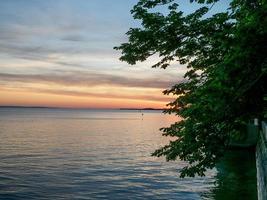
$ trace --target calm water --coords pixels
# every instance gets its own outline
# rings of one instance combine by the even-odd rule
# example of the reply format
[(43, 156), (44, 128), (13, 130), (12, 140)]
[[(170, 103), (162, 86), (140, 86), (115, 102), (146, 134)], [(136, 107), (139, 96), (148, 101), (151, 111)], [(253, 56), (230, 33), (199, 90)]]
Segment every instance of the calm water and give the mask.
[(164, 115), (157, 111), (145, 111), (143, 117), (139, 111), (104, 111), (49, 109), (30, 109), (0, 108), (0, 199), (10, 200), (15, 199), (113, 199), (177, 199), (181, 200), (210, 199), (224, 199), (231, 200), (242, 199), (256, 200), (255, 164), (253, 152), (247, 151), (233, 151), (228, 153), (216, 169), (210, 170), (205, 178), (179, 178), (179, 171), (185, 164), (180, 161), (166, 163), (163, 158), (156, 158), (149, 156), (152, 151), (168, 142), (167, 138), (162, 137), (158, 129), (178, 119), (173, 116)]

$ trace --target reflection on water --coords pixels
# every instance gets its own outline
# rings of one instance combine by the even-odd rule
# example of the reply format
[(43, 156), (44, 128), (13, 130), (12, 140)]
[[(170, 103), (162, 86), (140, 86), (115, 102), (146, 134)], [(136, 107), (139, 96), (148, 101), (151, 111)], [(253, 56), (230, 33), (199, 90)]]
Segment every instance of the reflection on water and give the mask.
[(180, 119), (174, 116), (165, 116), (157, 111), (145, 111), (143, 117), (139, 111), (113, 111), (33, 109), (0, 109), (0, 199), (87, 199), (179, 199), (183, 200), (208, 199), (254, 199), (256, 193), (254, 157), (248, 152), (230, 152), (216, 169), (208, 171), (206, 178), (190, 178), (180, 179), (178, 172), (186, 164), (180, 161), (166, 163), (164, 159), (151, 157), (150, 153), (157, 148), (167, 143), (169, 139), (162, 137), (158, 129)]
[(253, 149), (249, 150), (232, 150), (227, 152), (221, 162), (217, 165), (216, 186), (212, 191), (213, 195), (214, 195), (214, 199), (219, 200), (231, 199), (238, 200), (257, 200), (256, 166), (255, 159), (255, 154)]

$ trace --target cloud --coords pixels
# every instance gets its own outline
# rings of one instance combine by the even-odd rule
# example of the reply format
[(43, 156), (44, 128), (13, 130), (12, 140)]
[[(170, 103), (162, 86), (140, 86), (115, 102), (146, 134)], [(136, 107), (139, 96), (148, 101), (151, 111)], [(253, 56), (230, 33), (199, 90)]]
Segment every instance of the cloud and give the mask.
[(112, 47), (119, 43), (118, 36), (123, 36), (125, 31), (121, 31), (121, 26), (116, 24), (116, 22), (101, 14), (97, 11), (93, 10), (92, 6), (99, 7), (97, 1), (91, 3), (77, 0), (75, 3), (71, 1), (66, 2), (64, 1), (22, 1), (18, 2), (10, 0), (2, 3), (0, 9), (0, 54), (8, 55), (12, 58), (21, 58), (31, 60), (45, 60), (53, 54), (68, 55), (90, 54), (95, 56), (110, 54), (114, 55)]
[[(168, 87), (181, 80), (179, 76), (161, 71), (153, 70), (143, 64), (136, 68), (128, 68), (127, 63), (121, 63), (118, 59), (120, 53), (113, 50), (113, 46), (116, 46), (127, 39), (124, 33), (128, 30), (129, 26), (134, 24), (130, 19), (130, 15), (129, 10), (138, 0), (128, 1), (122, 0), (118, 0), (115, 5), (113, 1), (107, 0), (92, 0), (88, 1), (78, 0), (74, 1), (70, 0), (63, 1), (45, 0), (47, 1), (24, 0), (19, 1), (11, 0), (1, 2), (0, 13), (0, 57), (1, 61), (0, 70), (0, 83), (1, 91), (5, 90), (16, 91), (22, 90), (37, 93), (44, 93), (71, 96), (108, 98), (137, 99), (144, 99), (154, 101), (166, 101), (166, 97), (160, 94), (160, 91)], [(94, 88), (102, 88), (106, 89), (103, 91), (94, 91)], [(109, 8), (104, 13), (103, 8)]]
[(147, 78), (145, 79), (133, 77), (126, 77), (126, 76), (93, 72), (87, 73), (89, 72), (70, 71), (68, 72), (62, 72), (62, 74), (58, 73), (54, 74), (18, 74), (0, 73), (0, 83), (10, 83), (19, 82), (23, 84), (28, 83), (40, 83), (53, 84), (57, 84), (65, 86), (80, 86), (89, 87), (105, 85), (106, 86), (117, 86), (126, 87), (149, 88), (153, 88), (164, 89), (169, 87), (178, 81), (163, 80), (156, 78)]
[[(39, 93), (51, 94), (63, 96), (83, 97), (96, 97), (110, 99), (122, 99), (141, 100), (153, 101), (164, 102), (169, 102), (173, 100), (174, 99), (168, 96), (152, 94), (120, 94), (106, 93), (108, 92), (102, 93), (93, 92), (75, 91), (71, 90), (55, 89), (42, 89), (25, 87), (21, 87), (17, 89), (14, 90), (16, 91), (20, 91), (33, 92), (38, 94)], [(9, 89), (8, 89), (7, 88), (3, 90), (8, 90), (9, 92), (11, 88)]]
[(62, 37), (63, 42), (64, 41), (79, 42), (85, 42), (86, 41), (86, 37), (83, 36), (78, 34), (70, 34), (72, 35), (67, 35)]

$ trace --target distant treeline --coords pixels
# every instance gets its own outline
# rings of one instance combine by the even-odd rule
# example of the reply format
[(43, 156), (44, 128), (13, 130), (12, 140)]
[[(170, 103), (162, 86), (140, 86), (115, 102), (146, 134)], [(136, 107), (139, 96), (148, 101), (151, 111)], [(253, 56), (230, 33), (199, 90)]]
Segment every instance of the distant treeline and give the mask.
[(120, 110), (165, 110), (162, 108), (120, 108)]

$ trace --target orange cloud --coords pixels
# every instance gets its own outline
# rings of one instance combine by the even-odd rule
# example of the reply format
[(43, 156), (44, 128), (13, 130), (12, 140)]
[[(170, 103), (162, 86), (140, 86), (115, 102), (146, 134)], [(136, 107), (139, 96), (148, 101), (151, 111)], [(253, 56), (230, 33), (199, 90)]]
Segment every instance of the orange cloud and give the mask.
[(1, 94), (0, 105), (8, 105), (31, 106), (39, 106), (58, 107), (62, 107), (85, 108), (142, 108), (147, 107), (160, 108), (164, 107), (167, 102), (163, 100), (159, 101), (143, 99), (139, 99), (121, 98), (117, 97), (117, 98), (106, 96), (107, 97), (84, 96), (73, 96), (64, 94), (42, 93), (32, 92), (34, 91), (2, 90), (0, 89)]

